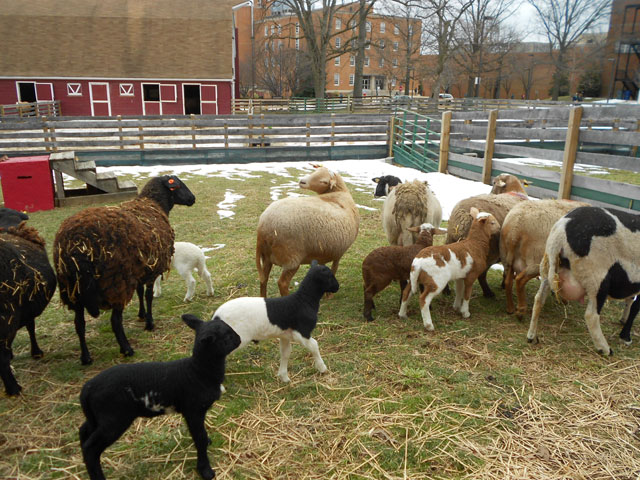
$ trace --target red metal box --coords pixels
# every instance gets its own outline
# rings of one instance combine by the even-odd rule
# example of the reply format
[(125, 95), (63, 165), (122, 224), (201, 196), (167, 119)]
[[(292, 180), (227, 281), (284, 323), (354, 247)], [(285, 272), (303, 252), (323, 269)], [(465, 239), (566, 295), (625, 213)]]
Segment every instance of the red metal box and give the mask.
[(41, 210), (49, 210), (54, 208), (54, 190), (52, 174), (49, 161), (49, 155), (40, 155), (42, 156), (15, 157), (5, 161), (0, 161), (0, 177), (5, 207), (30, 212)]

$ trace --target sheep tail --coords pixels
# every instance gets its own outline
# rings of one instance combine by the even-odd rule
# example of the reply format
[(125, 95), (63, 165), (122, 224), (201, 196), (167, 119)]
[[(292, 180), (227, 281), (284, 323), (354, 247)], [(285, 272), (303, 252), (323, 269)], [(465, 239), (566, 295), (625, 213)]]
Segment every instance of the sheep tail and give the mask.
[(412, 294), (414, 294), (418, 293), (418, 279), (420, 271), (420, 270), (421, 269), (412, 267), (410, 274), (410, 278)]
[(264, 257), (262, 249), (261, 242), (258, 242), (256, 249), (256, 264), (258, 272), (260, 284), (261, 283), (265, 282), (264, 262), (263, 263)]

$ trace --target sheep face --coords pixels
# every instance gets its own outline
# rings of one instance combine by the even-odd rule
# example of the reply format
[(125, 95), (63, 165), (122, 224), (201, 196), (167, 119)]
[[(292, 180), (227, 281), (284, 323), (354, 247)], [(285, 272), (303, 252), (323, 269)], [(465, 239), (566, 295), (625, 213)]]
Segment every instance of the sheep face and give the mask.
[(0, 208), (0, 229), (6, 229), (10, 227), (16, 227), (23, 221), (28, 220), (28, 215), (22, 212), (13, 209), (2, 207), (4, 208)]
[(327, 193), (333, 190), (336, 184), (336, 174), (325, 167), (318, 167), (315, 171), (303, 177), (299, 181), (300, 188), (311, 190), (319, 194)]
[(171, 193), (174, 204), (192, 206), (195, 202), (195, 196), (183, 182), (175, 175), (162, 176), (162, 183)]
[(374, 197), (382, 197), (388, 195), (392, 188), (403, 182), (399, 178), (391, 175), (385, 175), (387, 176), (376, 177), (371, 180), (377, 184), (376, 189), (374, 193)]
[(491, 194), (498, 194), (510, 192), (518, 192), (526, 194), (523, 185), (527, 185), (526, 181), (521, 181), (515, 176), (511, 174), (502, 173), (494, 179)]
[(223, 358), (234, 350), (240, 345), (241, 341), (239, 336), (231, 327), (221, 320), (215, 319), (208, 322), (204, 322), (194, 315), (186, 314), (181, 316), (184, 323), (194, 330), (196, 334), (194, 344), (193, 353), (193, 357), (201, 361), (207, 362), (216, 359)]

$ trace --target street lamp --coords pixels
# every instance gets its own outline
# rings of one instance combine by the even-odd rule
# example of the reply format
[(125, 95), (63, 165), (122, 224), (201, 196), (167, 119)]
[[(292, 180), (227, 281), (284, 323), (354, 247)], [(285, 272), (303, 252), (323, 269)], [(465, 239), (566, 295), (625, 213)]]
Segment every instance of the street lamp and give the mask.
[(480, 77), (482, 74), (483, 65), (482, 64), (482, 55), (484, 39), (484, 29), (486, 21), (491, 21), (495, 18), (492, 16), (482, 16), (480, 27), (480, 43), (479, 48), (478, 75), (475, 79), (475, 85), (474, 96), (477, 97), (479, 96), (480, 82)]

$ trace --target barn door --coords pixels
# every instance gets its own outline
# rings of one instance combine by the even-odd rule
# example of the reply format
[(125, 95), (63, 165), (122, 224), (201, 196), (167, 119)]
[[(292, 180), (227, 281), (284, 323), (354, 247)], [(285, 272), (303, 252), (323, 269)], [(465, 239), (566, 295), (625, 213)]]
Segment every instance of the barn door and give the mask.
[(90, 82), (89, 86), (91, 109), (91, 116), (110, 116), (111, 114), (109, 84), (105, 82)]
[(217, 85), (201, 85), (201, 96), (202, 114), (218, 114), (217, 97)]
[(38, 102), (42, 102), (53, 101), (54, 97), (53, 84), (51, 83), (36, 83), (35, 85), (36, 93), (36, 97)]

